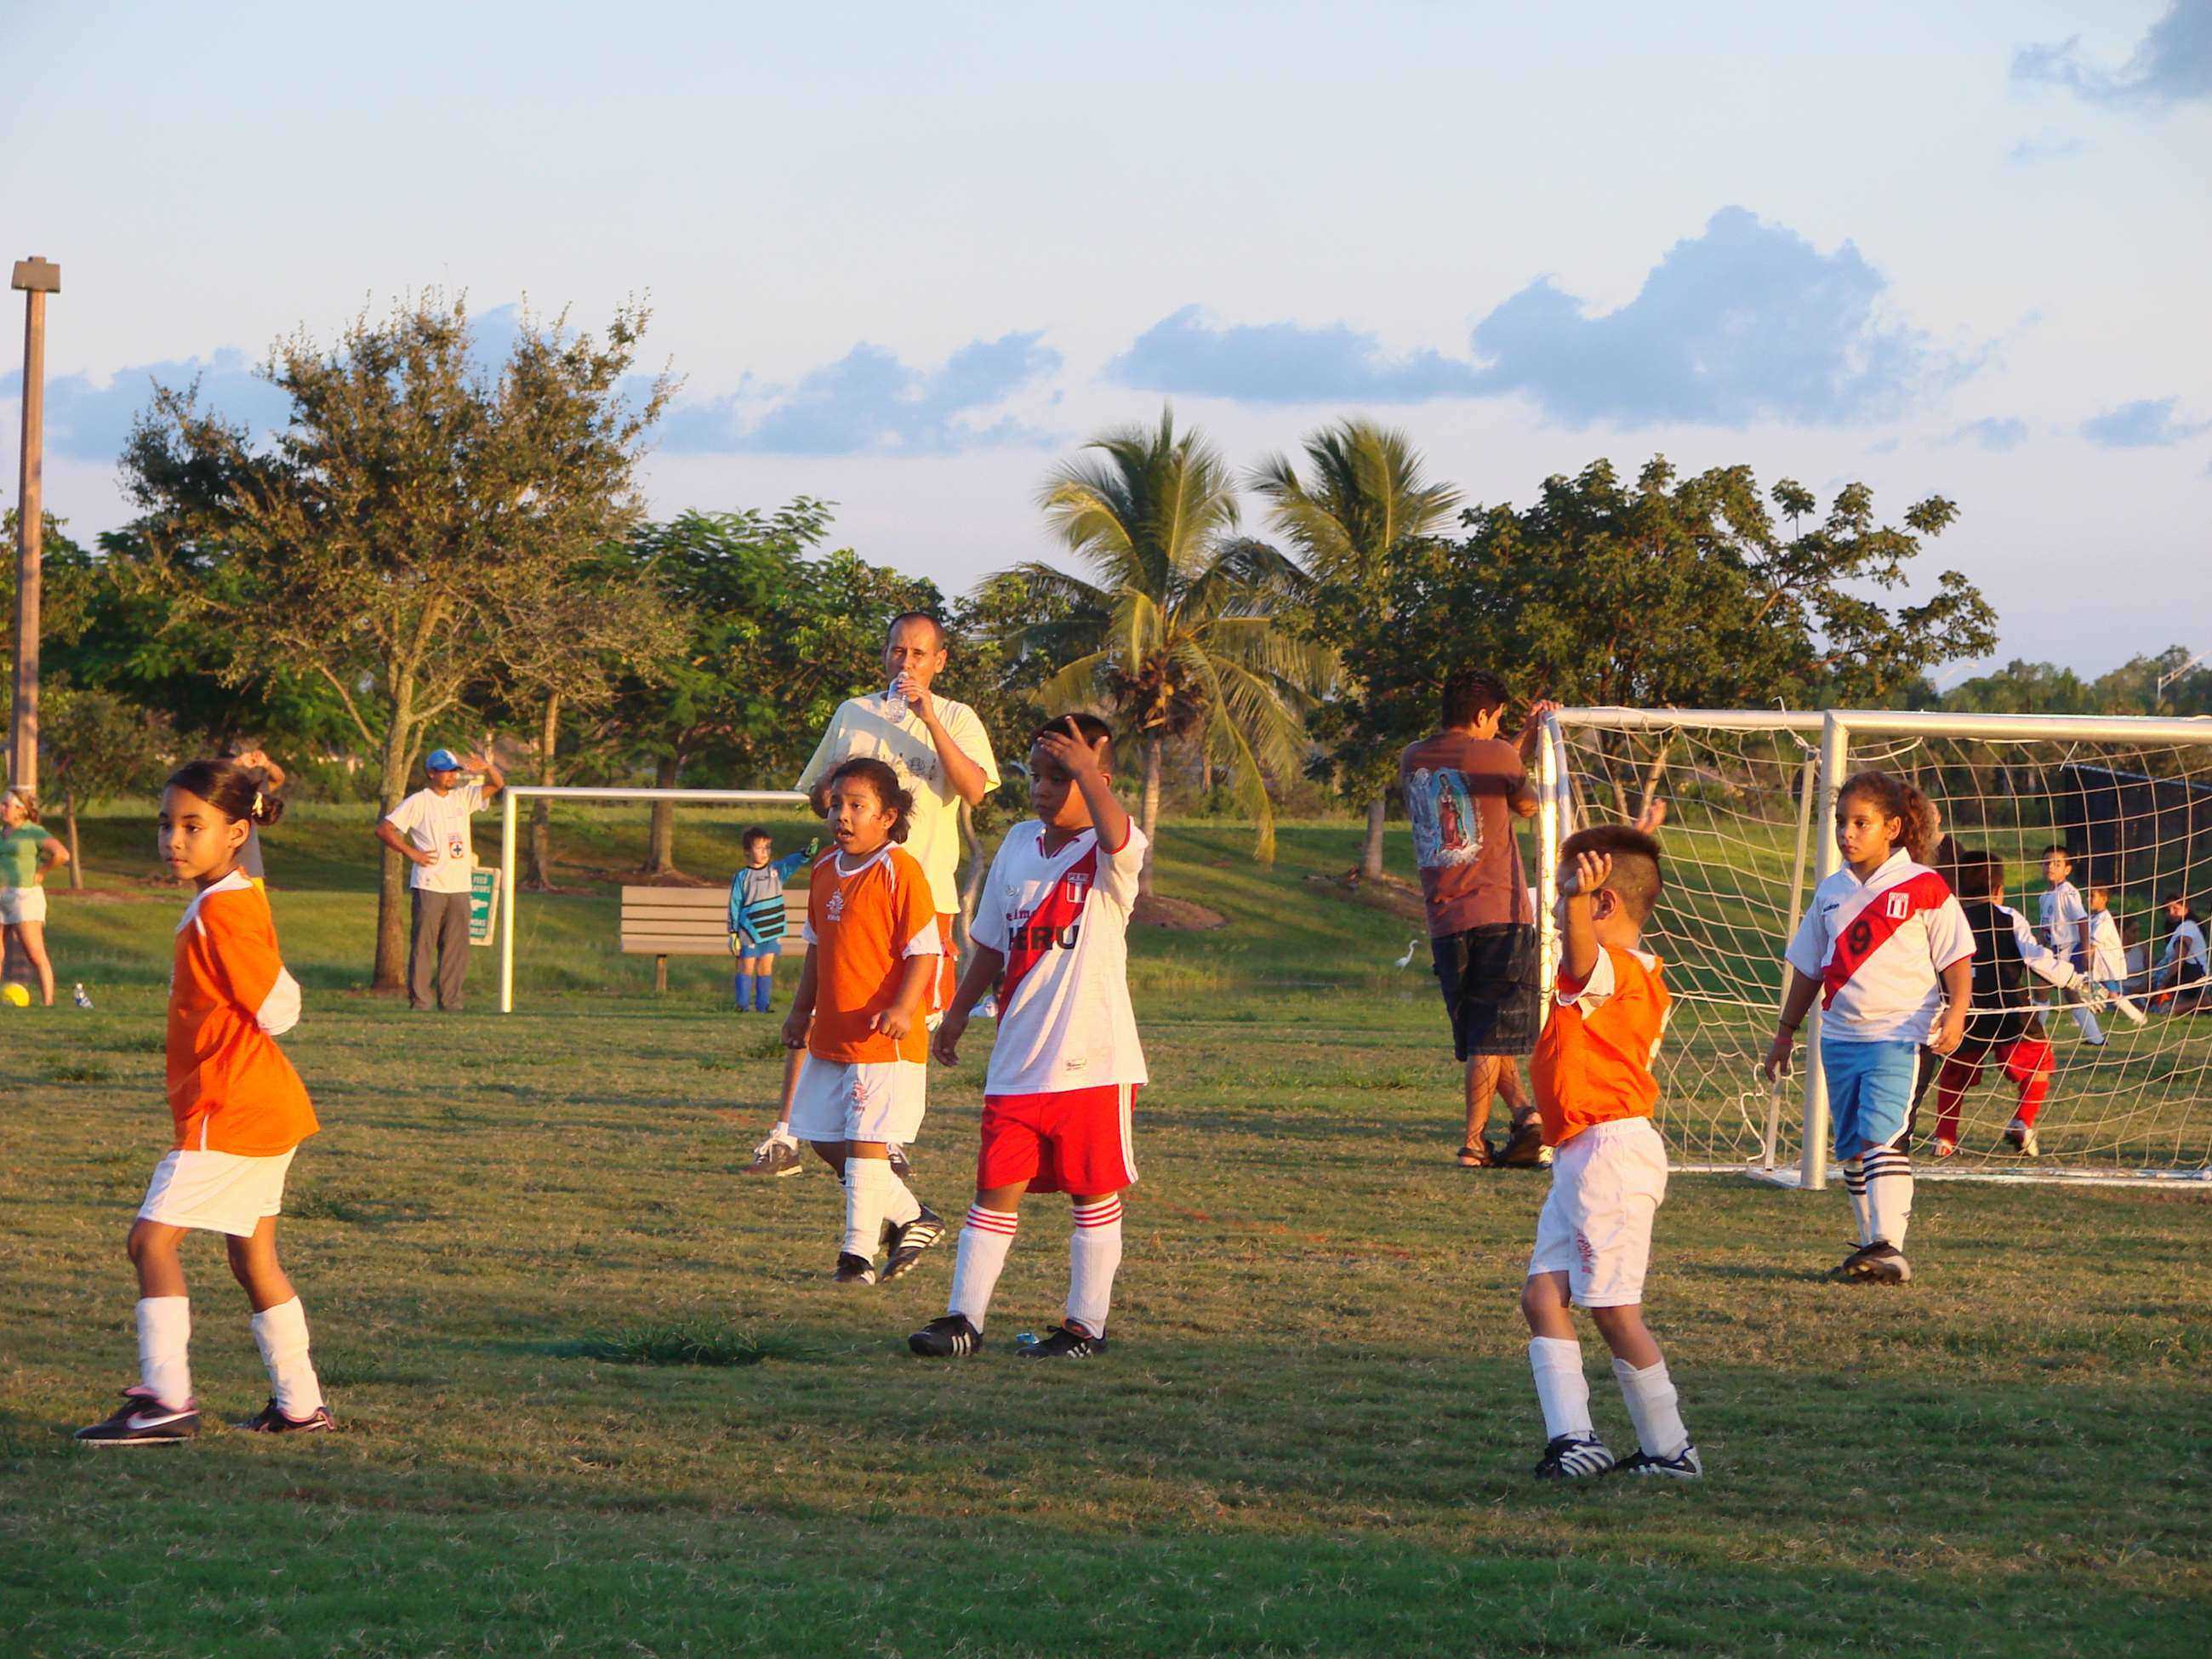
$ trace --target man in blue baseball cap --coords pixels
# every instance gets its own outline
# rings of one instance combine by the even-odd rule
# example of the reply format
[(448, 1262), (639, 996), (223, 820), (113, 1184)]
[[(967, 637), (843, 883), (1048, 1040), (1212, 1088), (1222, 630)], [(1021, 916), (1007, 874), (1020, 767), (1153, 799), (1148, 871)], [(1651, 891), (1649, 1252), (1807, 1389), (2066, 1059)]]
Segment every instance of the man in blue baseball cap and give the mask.
[[(424, 762), (428, 786), (410, 795), (375, 825), (378, 838), (412, 863), (411, 896), (412, 920), (408, 984), (410, 1007), (418, 1011), (460, 1009), (467, 964), (471, 851), (471, 817), (490, 802), (504, 787), (504, 777), (491, 758), (487, 751), (461, 758), (445, 747), (433, 750)], [(477, 781), (462, 781), (467, 774), (477, 774)]]

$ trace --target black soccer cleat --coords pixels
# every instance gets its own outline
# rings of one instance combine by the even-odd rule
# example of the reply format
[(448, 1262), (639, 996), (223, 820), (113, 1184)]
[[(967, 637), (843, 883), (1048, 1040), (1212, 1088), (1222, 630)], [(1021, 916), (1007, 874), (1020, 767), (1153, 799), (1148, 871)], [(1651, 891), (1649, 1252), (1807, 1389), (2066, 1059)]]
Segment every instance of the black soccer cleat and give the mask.
[(981, 1334), (963, 1315), (950, 1312), (933, 1320), (908, 1338), (910, 1351), (918, 1356), (935, 1358), (969, 1357), (980, 1351)]
[(943, 1218), (924, 1204), (915, 1219), (894, 1229), (890, 1242), (890, 1253), (879, 1279), (885, 1284), (905, 1274), (915, 1266), (923, 1252), (942, 1241), (946, 1231)]
[(1018, 1346), (1017, 1352), (1019, 1357), (1036, 1359), (1050, 1358), (1088, 1358), (1102, 1354), (1108, 1346), (1105, 1337), (1089, 1335), (1063, 1322), (1044, 1339)]
[(336, 1430), (335, 1420), (326, 1406), (319, 1405), (303, 1418), (293, 1418), (283, 1413), (275, 1398), (271, 1396), (261, 1412), (237, 1425), (248, 1432), (275, 1434), (326, 1431)]
[(866, 1258), (849, 1253), (840, 1253), (833, 1273), (833, 1282), (841, 1285), (873, 1285), (877, 1281), (877, 1273), (873, 1263)]
[(1603, 1442), (1594, 1435), (1565, 1434), (1552, 1438), (1533, 1472), (1539, 1480), (1571, 1480), (1603, 1475), (1616, 1467), (1616, 1459)]
[(1544, 1168), (1548, 1163), (1540, 1121), (1532, 1114), (1514, 1121), (1505, 1143), (1493, 1159), (1497, 1166), (1505, 1168)]
[(1887, 1241), (1878, 1240), (1860, 1252), (1855, 1259), (1857, 1264), (1852, 1276), (1857, 1282), (1895, 1285), (1909, 1281), (1911, 1276), (1911, 1267), (1903, 1253)]
[(123, 1391), (125, 1403), (102, 1422), (75, 1431), (75, 1440), (93, 1446), (138, 1446), (173, 1444), (193, 1437), (198, 1432), (198, 1417), (196, 1401), (189, 1400), (181, 1407), (165, 1405), (144, 1385), (134, 1385)]
[(1685, 1445), (1682, 1450), (1670, 1458), (1656, 1458), (1639, 1450), (1620, 1461), (1610, 1472), (1616, 1474), (1663, 1477), (1684, 1480), (1700, 1479), (1705, 1473), (1698, 1453), (1693, 1443)]

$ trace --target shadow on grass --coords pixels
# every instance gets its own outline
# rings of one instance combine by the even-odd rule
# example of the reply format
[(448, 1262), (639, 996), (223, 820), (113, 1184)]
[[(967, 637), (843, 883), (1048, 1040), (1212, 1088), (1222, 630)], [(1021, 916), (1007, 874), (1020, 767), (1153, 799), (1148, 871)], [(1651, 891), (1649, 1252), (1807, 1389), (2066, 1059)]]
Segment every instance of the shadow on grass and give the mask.
[(586, 1358), (617, 1364), (723, 1368), (757, 1365), (769, 1360), (801, 1361), (811, 1357), (805, 1346), (791, 1338), (738, 1330), (707, 1320), (634, 1328), (590, 1335), (578, 1340), (552, 1345), (549, 1351), (561, 1357)]

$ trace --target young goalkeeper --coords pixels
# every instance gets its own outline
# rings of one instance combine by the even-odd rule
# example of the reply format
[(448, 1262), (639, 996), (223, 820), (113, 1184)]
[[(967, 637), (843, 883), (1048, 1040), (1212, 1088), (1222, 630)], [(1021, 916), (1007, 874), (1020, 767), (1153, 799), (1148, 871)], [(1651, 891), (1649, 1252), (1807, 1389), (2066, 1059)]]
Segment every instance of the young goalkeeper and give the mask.
[[(1531, 1070), (1547, 1143), (1554, 1148), (1552, 1188), (1541, 1212), (1521, 1305), (1531, 1332), (1529, 1355), (1548, 1441), (1534, 1474), (1545, 1479), (1571, 1479), (1616, 1472), (1692, 1480), (1703, 1474), (1701, 1460), (1683, 1424), (1664, 1358), (1643, 1320), (1641, 1304), (1655, 1212), (1665, 1196), (1668, 1156), (1650, 1117), (1660, 1092), (1652, 1069), (1669, 1007), (1660, 960), (1641, 949), (1641, 931), (1663, 884), (1658, 842), (1639, 829), (1608, 825), (1577, 832), (1562, 847), (1559, 915), (1564, 947), (1552, 1016), (1540, 1038)], [(1608, 1346), (1640, 1449), (1619, 1462), (1595, 1431), (1571, 1308), (1585, 1307)]]
[(1122, 1255), (1121, 1190), (1137, 1180), (1132, 1146), (1133, 1100), (1147, 1076), (1126, 981), (1126, 930), (1148, 845), (1111, 790), (1111, 733), (1097, 717), (1073, 714), (1046, 724), (1033, 737), (1030, 791), (1036, 817), (1010, 830), (994, 860), (973, 922), (975, 954), (932, 1045), (938, 1060), (951, 1066), (972, 1008), (996, 984), (998, 1026), (987, 1073), (975, 1197), (959, 1238), (948, 1312), (909, 1337), (911, 1351), (924, 1357), (963, 1357), (976, 1352), (994, 1289), (1016, 1235), (1019, 1201), (1026, 1192), (1066, 1192), (1072, 1199), (1071, 1282), (1063, 1323), (1046, 1339), (1017, 1352), (1033, 1358), (1087, 1358), (1103, 1352), (1113, 1282)]

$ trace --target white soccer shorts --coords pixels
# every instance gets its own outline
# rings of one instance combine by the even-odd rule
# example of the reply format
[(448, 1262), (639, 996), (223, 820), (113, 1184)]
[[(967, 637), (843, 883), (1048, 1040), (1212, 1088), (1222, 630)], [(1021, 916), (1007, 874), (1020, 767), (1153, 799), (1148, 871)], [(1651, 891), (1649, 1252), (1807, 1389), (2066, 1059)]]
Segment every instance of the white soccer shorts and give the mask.
[(926, 1111), (927, 1068), (924, 1063), (903, 1060), (883, 1062), (837, 1062), (808, 1056), (791, 1103), (790, 1131), (796, 1139), (808, 1142), (863, 1141), (908, 1145), (917, 1139)]
[(1573, 1304), (1588, 1309), (1640, 1304), (1649, 1261), (1653, 1218), (1665, 1194), (1668, 1170), (1665, 1147), (1650, 1120), (1639, 1117), (1600, 1123), (1572, 1137), (1555, 1152), (1551, 1190), (1540, 1212), (1528, 1273), (1565, 1273)]
[(253, 1157), (215, 1151), (172, 1150), (157, 1164), (139, 1213), (140, 1218), (171, 1225), (221, 1232), (235, 1237), (252, 1237), (262, 1218), (280, 1214), (285, 1180), (296, 1149), (276, 1156)]

